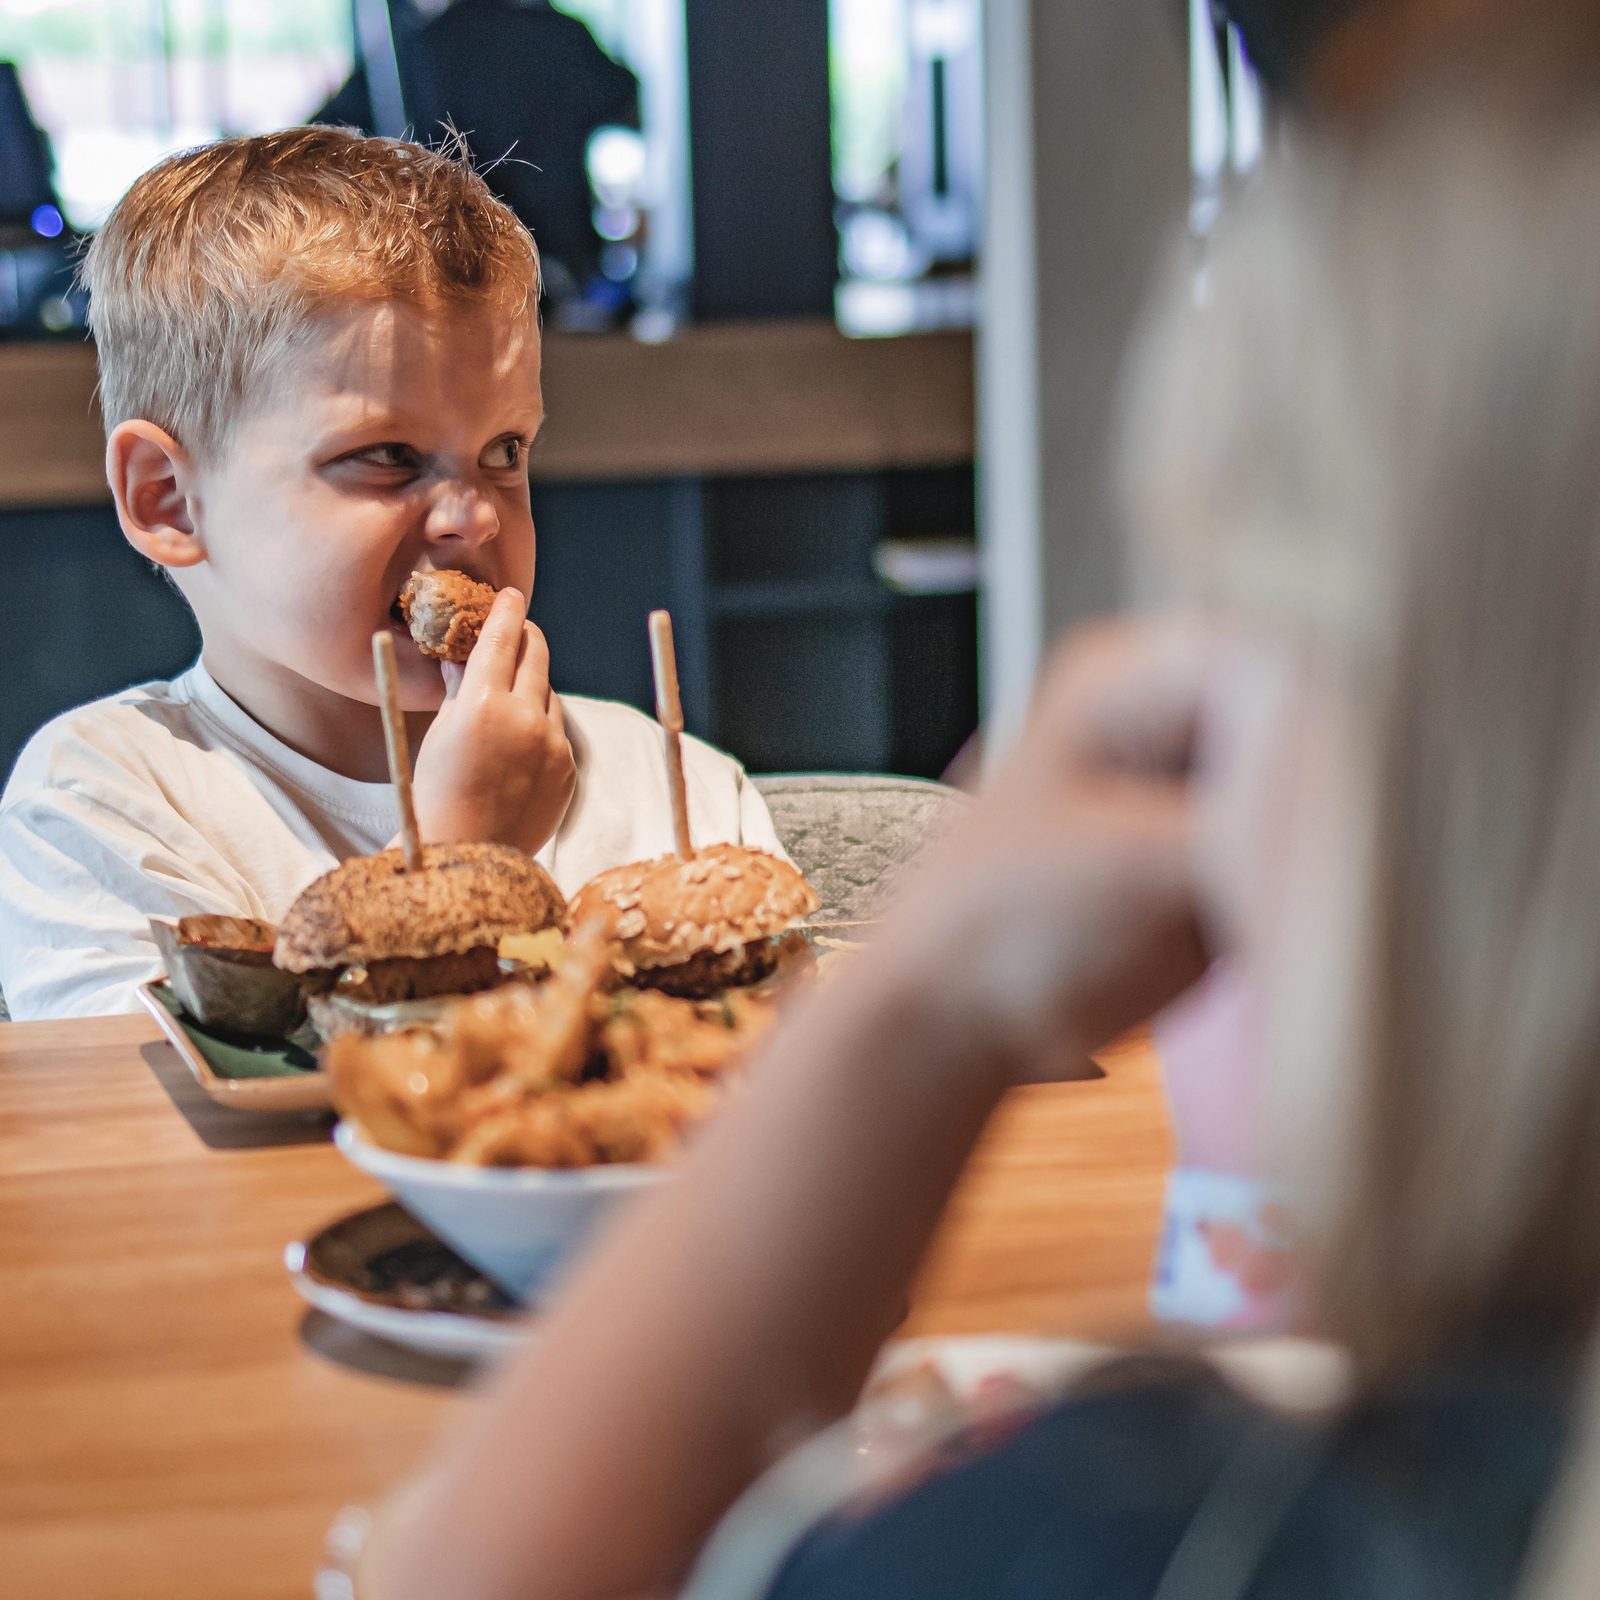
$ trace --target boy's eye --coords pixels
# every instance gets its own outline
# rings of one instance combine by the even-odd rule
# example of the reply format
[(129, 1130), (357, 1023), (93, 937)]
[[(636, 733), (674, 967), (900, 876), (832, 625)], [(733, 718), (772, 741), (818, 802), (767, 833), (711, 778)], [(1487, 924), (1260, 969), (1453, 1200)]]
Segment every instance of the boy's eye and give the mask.
[(405, 470), (414, 469), (418, 463), (417, 453), (409, 446), (398, 443), (381, 443), (364, 448), (356, 453), (352, 458), (378, 467)]
[(522, 464), (525, 454), (525, 445), (523, 440), (517, 437), (509, 437), (496, 441), (490, 445), (482, 457), (481, 464), (489, 469), (515, 469)]

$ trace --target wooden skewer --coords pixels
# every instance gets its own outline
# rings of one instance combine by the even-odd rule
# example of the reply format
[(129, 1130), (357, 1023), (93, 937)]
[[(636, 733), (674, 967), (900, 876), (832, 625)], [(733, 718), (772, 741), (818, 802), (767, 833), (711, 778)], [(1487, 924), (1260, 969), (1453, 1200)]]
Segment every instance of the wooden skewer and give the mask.
[(649, 615), (649, 631), (656, 696), (656, 715), (666, 734), (666, 759), (677, 855), (685, 860), (693, 854), (689, 823), (681, 740), (684, 724), (677, 673), (671, 617), (666, 610), (656, 610)]
[(400, 819), (402, 843), (408, 871), (421, 871), (424, 864), (412, 793), (411, 766), (406, 728), (398, 697), (398, 673), (393, 637), (387, 630), (373, 634), (372, 645), (390, 775)]

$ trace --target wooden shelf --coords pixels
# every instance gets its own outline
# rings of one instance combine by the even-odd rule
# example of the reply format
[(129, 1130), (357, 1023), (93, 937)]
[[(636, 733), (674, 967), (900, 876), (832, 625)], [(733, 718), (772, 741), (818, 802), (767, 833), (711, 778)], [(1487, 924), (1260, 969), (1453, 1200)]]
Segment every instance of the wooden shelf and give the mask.
[[(549, 419), (531, 469), (537, 482), (586, 482), (780, 473), (873, 471), (961, 464), (974, 458), (973, 335), (955, 330), (883, 339), (846, 339), (830, 322), (738, 322), (693, 328), (660, 344), (644, 344), (625, 335), (551, 335), (545, 344), (544, 383)], [(0, 509), (104, 502), (103, 443), (94, 397), (95, 367), (90, 346), (64, 343), (0, 345)]]

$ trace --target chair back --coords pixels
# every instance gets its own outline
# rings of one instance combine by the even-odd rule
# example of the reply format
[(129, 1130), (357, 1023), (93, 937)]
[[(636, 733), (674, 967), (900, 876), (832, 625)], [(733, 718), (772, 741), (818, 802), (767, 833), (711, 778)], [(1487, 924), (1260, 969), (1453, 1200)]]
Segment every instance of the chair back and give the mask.
[[(821, 904), (813, 920), (820, 922), (869, 922), (878, 915), (901, 874), (929, 843), (941, 836), (970, 803), (970, 797), (957, 789), (931, 781), (886, 775), (808, 774), (755, 777), (752, 781), (763, 796), (783, 846), (817, 892)], [(9, 1017), (0, 993), (0, 1022)]]
[(908, 865), (933, 841), (943, 834), (971, 802), (963, 792), (935, 782), (887, 775), (804, 774), (756, 777), (753, 781), (768, 806), (779, 839), (822, 900), (814, 919), (819, 922), (871, 921), (879, 914)]

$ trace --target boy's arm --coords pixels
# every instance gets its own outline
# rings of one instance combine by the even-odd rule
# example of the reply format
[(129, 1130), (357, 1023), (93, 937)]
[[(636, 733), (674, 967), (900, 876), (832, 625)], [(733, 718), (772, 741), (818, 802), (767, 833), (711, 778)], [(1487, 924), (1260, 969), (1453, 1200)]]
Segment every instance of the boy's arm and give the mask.
[(251, 916), (254, 910), (196, 833), (176, 841), (72, 789), (46, 790), (8, 804), (0, 814), (0, 987), (12, 1017), (18, 1021), (119, 1014), (138, 1010), (137, 987), (164, 970), (147, 925), (152, 915), (177, 917), (202, 911)]

